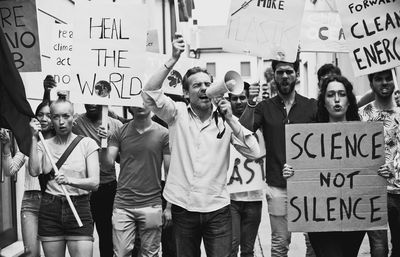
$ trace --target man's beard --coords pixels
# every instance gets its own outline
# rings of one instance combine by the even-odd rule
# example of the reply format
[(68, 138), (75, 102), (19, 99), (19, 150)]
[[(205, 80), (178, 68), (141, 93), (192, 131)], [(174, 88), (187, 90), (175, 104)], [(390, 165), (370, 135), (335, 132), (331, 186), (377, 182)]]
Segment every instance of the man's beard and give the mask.
[(295, 87), (296, 83), (296, 81), (295, 81), (291, 83), (290, 83), (288, 88), (286, 85), (282, 86), (280, 85), (285, 84), (289, 84), (284, 82), (285, 83), (278, 84), (276, 85), (277, 89), (281, 95), (288, 95), (292, 93)]

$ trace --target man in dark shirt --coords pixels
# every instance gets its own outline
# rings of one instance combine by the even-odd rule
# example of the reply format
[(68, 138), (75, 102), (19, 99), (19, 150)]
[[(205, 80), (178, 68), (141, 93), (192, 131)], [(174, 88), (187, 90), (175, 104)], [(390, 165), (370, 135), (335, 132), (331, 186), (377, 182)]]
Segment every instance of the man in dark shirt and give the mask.
[(271, 256), (287, 256), (291, 235), (288, 230), (286, 205), (287, 199), (286, 181), (282, 175), (283, 166), (286, 162), (285, 143), (285, 125), (293, 123), (306, 123), (315, 121), (317, 105), (315, 99), (309, 99), (297, 93), (294, 89), (298, 75), (298, 69), (299, 65), (298, 61), (290, 63), (273, 60), (272, 65), (273, 71), (278, 93), (275, 97), (264, 100), (256, 106), (254, 102), (259, 93), (259, 87), (256, 85), (252, 85), (249, 90), (250, 94), (247, 107), (240, 119), (241, 123), (247, 128), (254, 131), (260, 128), (262, 129), (266, 148), (266, 181), (268, 185), (267, 197), (271, 228)]

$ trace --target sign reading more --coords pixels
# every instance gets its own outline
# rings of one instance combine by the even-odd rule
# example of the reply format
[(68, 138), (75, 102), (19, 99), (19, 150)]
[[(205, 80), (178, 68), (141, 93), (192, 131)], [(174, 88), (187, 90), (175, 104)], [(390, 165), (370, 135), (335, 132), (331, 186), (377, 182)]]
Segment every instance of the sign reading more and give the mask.
[(393, 0), (375, 0), (371, 1), (353, 0), (338, 0), (337, 6), (341, 17), (342, 23), (349, 49), (355, 75), (357, 76), (364, 75), (396, 67), (400, 65), (400, 2)]
[(256, 0), (250, 1), (236, 0), (232, 0), (227, 27), (223, 44), (223, 49), (226, 51), (253, 55), (267, 59), (272, 59), (290, 62), (295, 61), (299, 44), (300, 30), (304, 7), (305, 0)]
[(98, 3), (94, 1), (77, 1), (75, 9), (73, 57), (73, 66), (74, 82), (71, 88), (71, 101), (79, 103), (128, 106), (142, 106), (142, 100), (140, 94), (142, 90), (145, 58), (147, 31), (147, 10), (145, 4), (125, 3)]
[(288, 179), (287, 187), (288, 191), (288, 222), (289, 231), (299, 232), (375, 230), (386, 229), (387, 219), (387, 203), (386, 180), (377, 174), (379, 167), (384, 164), (384, 154), (383, 123), (349, 122), (342, 123), (296, 124), (286, 126), (286, 162), (296, 170), (294, 176)]
[(14, 60), (16, 68), (21, 72), (36, 72), (41, 71), (40, 49), (39, 44), (38, 28), (36, 6), (35, 0), (9, 0), (5, 1), (0, 1), (0, 25), (4, 33)]

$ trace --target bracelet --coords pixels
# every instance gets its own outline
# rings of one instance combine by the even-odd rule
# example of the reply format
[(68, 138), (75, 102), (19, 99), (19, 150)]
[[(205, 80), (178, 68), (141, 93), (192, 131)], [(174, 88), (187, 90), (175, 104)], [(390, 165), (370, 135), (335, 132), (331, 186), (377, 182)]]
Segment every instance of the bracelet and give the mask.
[(168, 67), (164, 62), (164, 66), (167, 70), (171, 70), (172, 68), (173, 67)]
[(255, 108), (257, 104), (256, 103), (252, 105), (248, 102), (247, 101), (247, 106), (251, 108)]

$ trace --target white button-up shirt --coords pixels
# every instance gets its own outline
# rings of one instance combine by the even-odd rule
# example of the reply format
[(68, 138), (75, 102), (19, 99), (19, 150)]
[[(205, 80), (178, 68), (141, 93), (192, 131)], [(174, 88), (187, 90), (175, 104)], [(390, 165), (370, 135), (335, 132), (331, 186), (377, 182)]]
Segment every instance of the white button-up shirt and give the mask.
[[(226, 124), (226, 131), (221, 139), (217, 139), (217, 135), (219, 131), (213, 115), (203, 122), (199, 118), (194, 112), (191, 107), (181, 102), (175, 102), (164, 94), (160, 89), (155, 91), (144, 91), (142, 95), (145, 105), (149, 107), (155, 114), (166, 122), (169, 126), (171, 157), (171, 161), (165, 188), (163, 194), (166, 200), (171, 203), (193, 212), (211, 212), (219, 209), (229, 204), (230, 199), (226, 184), (230, 150), (230, 144), (233, 144), (235, 148), (247, 158), (253, 159), (259, 156), (259, 146), (256, 139), (251, 132), (242, 126), (238, 135), (234, 135), (232, 129)], [(221, 117), (218, 117), (218, 126), (223, 130), (223, 121)]]

